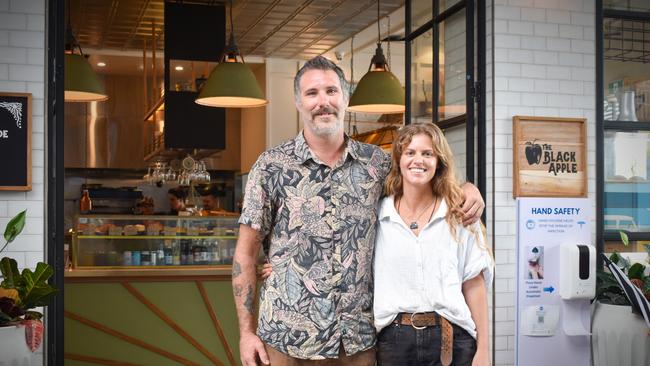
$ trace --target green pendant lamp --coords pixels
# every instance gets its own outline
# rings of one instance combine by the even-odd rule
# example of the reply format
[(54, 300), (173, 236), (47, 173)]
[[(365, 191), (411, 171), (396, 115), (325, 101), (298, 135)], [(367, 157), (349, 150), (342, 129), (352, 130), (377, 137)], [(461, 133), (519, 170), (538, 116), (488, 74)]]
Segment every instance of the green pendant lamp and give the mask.
[[(213, 70), (208, 79), (203, 86), (198, 97), (195, 102), (201, 105), (215, 107), (240, 108), (248, 108), (264, 106), (268, 103), (254, 75), (250, 69), (245, 63), (243, 58), (235, 42), (232, 15), (232, 0), (230, 2), (230, 19), (231, 31), (229, 40), (219, 64)], [(241, 58), (241, 62), (238, 61), (237, 57)]]
[(65, 62), (64, 77), (65, 75), (64, 91), (64, 98), (65, 102), (79, 102), (106, 101), (108, 97), (102, 84), (88, 62), (82, 51), (81, 47), (74, 37), (70, 23), (68, 23), (66, 39)]
[(379, 0), (377, 6), (378, 41), (375, 55), (372, 57), (368, 72), (362, 77), (350, 99), (348, 111), (361, 113), (376, 114), (383, 114), (404, 113), (405, 109), (405, 99), (404, 90), (396, 76), (390, 71), (381, 46), (381, 38), (379, 28), (380, 15), (379, 14)]

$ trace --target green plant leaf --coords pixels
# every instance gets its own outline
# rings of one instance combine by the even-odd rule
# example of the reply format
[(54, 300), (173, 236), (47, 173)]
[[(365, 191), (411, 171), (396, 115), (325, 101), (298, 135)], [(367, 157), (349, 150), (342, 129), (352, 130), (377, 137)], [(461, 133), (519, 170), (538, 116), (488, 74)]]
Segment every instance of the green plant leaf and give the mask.
[(46, 282), (48, 278), (50, 278), (54, 272), (52, 267), (45, 263), (38, 262), (34, 273), (29, 269), (24, 269), (22, 273), (22, 278), (24, 285), (24, 291), (22, 294), (22, 299), (21, 306), (25, 309), (32, 308), (38, 306), (43, 306), (48, 305), (50, 298), (58, 291)]
[(625, 246), (629, 246), (629, 239), (627, 234), (623, 231), (619, 231), (619, 232), (621, 239), (621, 240)]
[(26, 210), (24, 210), (18, 214), (10, 220), (5, 229), (4, 237), (7, 243), (11, 243), (22, 231), (25, 225)]
[(2, 326), (12, 321), (14, 319), (0, 310), (0, 326)]
[(628, 273), (627, 274), (630, 279), (639, 279), (643, 280), (644, 275), (645, 267), (643, 264), (639, 263), (635, 263), (628, 269)]
[(597, 280), (595, 300), (605, 304), (620, 305), (629, 305), (629, 301), (625, 295), (623, 290), (610, 272), (600, 271), (597, 271)]
[(17, 267), (17, 263), (14, 259), (7, 257), (3, 257), (0, 261), (0, 271), (3, 275), (4, 279), (1, 284), (3, 288), (14, 288), (19, 289), (22, 279)]
[(43, 315), (42, 313), (34, 311), (27, 311), (25, 314), (24, 318), (27, 320), (38, 320), (42, 319)]

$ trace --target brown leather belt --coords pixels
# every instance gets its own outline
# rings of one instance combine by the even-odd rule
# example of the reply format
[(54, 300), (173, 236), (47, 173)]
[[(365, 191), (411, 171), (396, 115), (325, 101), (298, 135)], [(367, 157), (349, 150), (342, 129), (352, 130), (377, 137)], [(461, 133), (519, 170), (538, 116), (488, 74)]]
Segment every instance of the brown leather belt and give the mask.
[(426, 313), (401, 313), (394, 319), (393, 323), (412, 326), (417, 329), (421, 329), (426, 327), (438, 325), (440, 316), (434, 312), (428, 312)]
[(450, 322), (443, 317), (434, 312), (427, 312), (425, 313), (402, 313), (398, 314), (393, 323), (403, 325), (407, 325), (411, 326), (417, 330), (425, 329), (427, 327), (439, 325), (441, 326), (441, 355), (440, 357), (442, 366), (450, 366), (453, 356), (453, 328)]

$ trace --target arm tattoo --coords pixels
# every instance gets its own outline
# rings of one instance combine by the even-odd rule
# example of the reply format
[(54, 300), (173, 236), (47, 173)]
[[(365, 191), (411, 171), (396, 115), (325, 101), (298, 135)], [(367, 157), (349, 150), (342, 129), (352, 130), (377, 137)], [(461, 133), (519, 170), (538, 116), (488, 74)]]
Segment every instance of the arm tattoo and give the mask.
[(244, 305), (247, 311), (251, 314), (253, 314), (253, 299), (254, 293), (252, 285), (248, 285), (248, 293), (245, 300)]
[(234, 295), (237, 297), (241, 297), (242, 295), (243, 290), (242, 286), (237, 284), (238, 285), (234, 285)]
[(242, 272), (241, 266), (237, 261), (233, 261), (232, 277), (233, 279), (238, 277)]

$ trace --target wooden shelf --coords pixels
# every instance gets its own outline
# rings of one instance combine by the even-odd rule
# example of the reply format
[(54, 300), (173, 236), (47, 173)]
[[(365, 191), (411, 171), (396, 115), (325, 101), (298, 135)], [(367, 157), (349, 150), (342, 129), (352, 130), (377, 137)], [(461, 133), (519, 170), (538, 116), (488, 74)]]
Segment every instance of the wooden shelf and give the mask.
[(176, 236), (168, 235), (170, 236), (160, 235), (128, 235), (79, 235), (77, 239), (97, 239), (95, 240), (104, 239), (172, 239), (176, 240), (191, 239), (213, 239), (232, 240), (236, 240), (238, 236), (221, 236), (207, 235), (185, 236)]

